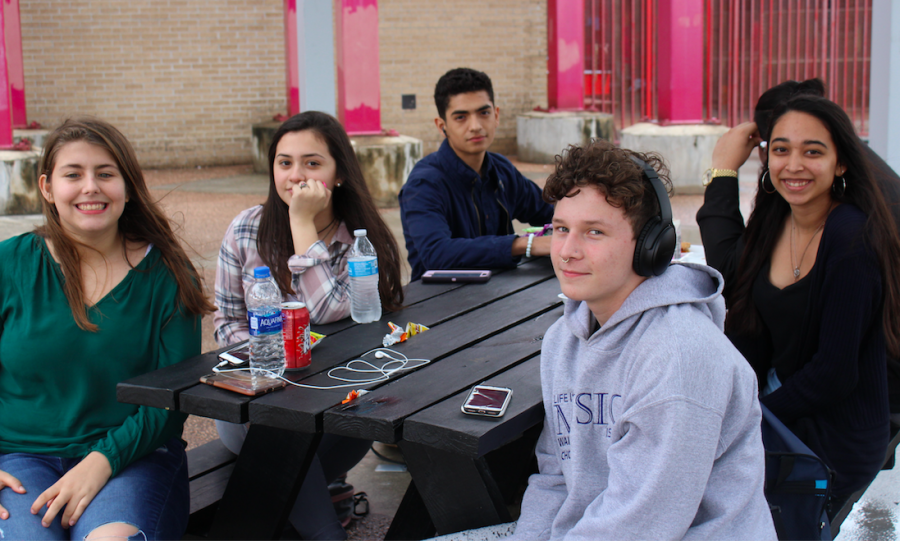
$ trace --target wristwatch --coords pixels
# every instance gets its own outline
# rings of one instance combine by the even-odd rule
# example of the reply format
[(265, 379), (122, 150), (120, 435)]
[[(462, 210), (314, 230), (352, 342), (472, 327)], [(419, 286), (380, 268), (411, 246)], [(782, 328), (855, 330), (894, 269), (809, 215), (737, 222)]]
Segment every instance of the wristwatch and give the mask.
[(708, 186), (711, 182), (713, 178), (720, 177), (729, 177), (738, 178), (738, 172), (734, 170), (728, 169), (707, 169), (704, 175), (702, 182), (702, 186)]

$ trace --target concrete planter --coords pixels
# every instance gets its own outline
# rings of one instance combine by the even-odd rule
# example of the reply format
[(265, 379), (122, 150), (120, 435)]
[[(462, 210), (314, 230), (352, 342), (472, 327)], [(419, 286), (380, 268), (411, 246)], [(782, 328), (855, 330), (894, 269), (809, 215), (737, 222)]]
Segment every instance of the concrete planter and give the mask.
[(400, 135), (401, 136), (355, 136), (350, 138), (360, 164), (369, 189), (377, 205), (382, 208), (398, 206), (398, 194), (416, 163), (422, 158), (422, 141), (412, 137)]
[(585, 146), (591, 139), (600, 138), (613, 142), (615, 141), (615, 129), (613, 116), (605, 113), (581, 111), (575, 112), (531, 112), (517, 115), (517, 156), (520, 161), (531, 163), (555, 163), (555, 156), (571, 145)]
[(50, 132), (50, 130), (44, 129), (13, 129), (13, 140), (14, 144), (18, 143), (22, 140), (28, 140), (30, 143), (33, 149), (39, 150), (43, 148), (45, 139)]
[(40, 157), (40, 150), (33, 150), (29, 151), (0, 151), (0, 215), (33, 214), (41, 212), (41, 197), (38, 185), (38, 164)]
[(723, 126), (707, 125), (689, 125), (661, 126), (649, 123), (639, 123), (621, 130), (620, 147), (642, 152), (655, 152), (661, 155), (668, 166), (675, 193), (687, 195), (703, 193), (702, 175), (710, 167), (713, 150), (717, 141), (729, 128)]

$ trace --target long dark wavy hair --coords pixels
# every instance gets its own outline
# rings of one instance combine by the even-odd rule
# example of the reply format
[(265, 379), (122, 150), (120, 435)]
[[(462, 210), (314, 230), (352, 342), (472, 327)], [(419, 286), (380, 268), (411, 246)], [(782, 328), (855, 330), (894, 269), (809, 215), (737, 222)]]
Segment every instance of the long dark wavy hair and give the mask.
[[(348, 230), (366, 229), (368, 238), (375, 248), (378, 257), (379, 275), (379, 291), (383, 307), (390, 312), (402, 307), (403, 293), (401, 281), (401, 261), (396, 241), (375, 206), (349, 138), (341, 124), (331, 115), (315, 111), (307, 111), (294, 116), (282, 124), (274, 135), (268, 154), (270, 184), (268, 197), (263, 206), (257, 241), (258, 250), (262, 259), (270, 268), (273, 276), (283, 294), (293, 294), (291, 283), (291, 273), (286, 262), (294, 253), (288, 206), (280, 197), (274, 179), (274, 163), (279, 141), (287, 133), (311, 130), (327, 144), (329, 152), (336, 163), (336, 178), (341, 186), (334, 188), (331, 199), (332, 210), (336, 219), (345, 223)], [(342, 257), (350, 256), (348, 250)]]
[[(94, 118), (70, 118), (51, 133), (45, 141), (39, 168), (41, 175), (51, 180), (59, 150), (70, 142), (83, 141), (106, 150), (114, 159), (124, 181), (128, 200), (118, 222), (118, 230), (125, 250), (125, 242), (150, 243), (161, 252), (162, 260), (171, 273), (177, 285), (179, 302), (189, 314), (202, 315), (216, 310), (203, 291), (201, 278), (180, 244), (167, 217), (150, 195), (133, 148), (123, 134), (107, 122)], [(41, 197), (45, 224), (35, 229), (36, 234), (50, 240), (64, 276), (64, 291), (76, 323), (81, 329), (93, 332), (98, 331), (98, 326), (90, 321), (85, 304), (80, 259), (78, 247), (91, 248), (70, 237), (63, 229), (57, 207)]]
[[(884, 296), (883, 321), (887, 350), (893, 356), (900, 354), (900, 275), (896, 271), (900, 266), (900, 239), (883, 198), (870, 172), (870, 167), (848, 116), (838, 105), (822, 97), (811, 95), (798, 95), (774, 109), (768, 125), (773, 128), (781, 117), (788, 112), (800, 112), (813, 116), (822, 122), (828, 130), (835, 144), (838, 162), (847, 168), (843, 176), (847, 186), (839, 202), (852, 204), (867, 215), (866, 238), (876, 255), (880, 266)], [(753, 211), (747, 224), (744, 250), (739, 261), (726, 322), (726, 329), (736, 334), (755, 334), (764, 327), (760, 315), (752, 299), (751, 291), (754, 280), (772, 254), (782, 228), (790, 212), (790, 206), (778, 192), (770, 193), (758, 188)]]

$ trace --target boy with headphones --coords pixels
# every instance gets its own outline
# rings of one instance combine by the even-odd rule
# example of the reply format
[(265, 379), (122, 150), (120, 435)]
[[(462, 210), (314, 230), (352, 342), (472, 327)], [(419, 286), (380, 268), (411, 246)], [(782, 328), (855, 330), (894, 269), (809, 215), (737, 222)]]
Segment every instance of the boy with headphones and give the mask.
[(506, 268), (515, 266), (521, 256), (542, 256), (549, 254), (549, 237), (518, 237), (513, 229), (512, 219), (538, 226), (548, 224), (554, 209), (542, 200), (540, 188), (524, 176), (502, 155), (488, 152), (499, 124), (499, 108), (495, 106), (491, 80), (485, 73), (467, 68), (456, 68), (444, 74), (436, 85), (434, 98), (438, 113), (434, 126), (446, 137), (439, 150), (425, 157), (415, 165), (399, 195), (401, 218), (411, 270), (411, 280), (418, 280), (426, 270)]
[(563, 315), (544, 336), (540, 369), (546, 420), (536, 450), (540, 472), (530, 477), (514, 539), (777, 539), (764, 493), (764, 454), (760, 430), (761, 415), (754, 372), (723, 333), (725, 306), (721, 294), (723, 283), (720, 273), (704, 265), (669, 265), (675, 246), (671, 209), (663, 181), (669, 182), (662, 159), (620, 149), (602, 140), (583, 147), (569, 147), (544, 187), (544, 198), (555, 204), (550, 255), (566, 301)]

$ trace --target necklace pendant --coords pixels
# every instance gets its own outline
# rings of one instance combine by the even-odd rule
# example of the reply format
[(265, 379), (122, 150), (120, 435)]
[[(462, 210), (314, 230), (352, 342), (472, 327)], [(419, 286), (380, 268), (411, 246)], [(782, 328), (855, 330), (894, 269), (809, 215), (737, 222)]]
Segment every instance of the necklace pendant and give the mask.
[(793, 274), (795, 279), (798, 279), (800, 275), (800, 269), (795, 267), (793, 270)]

